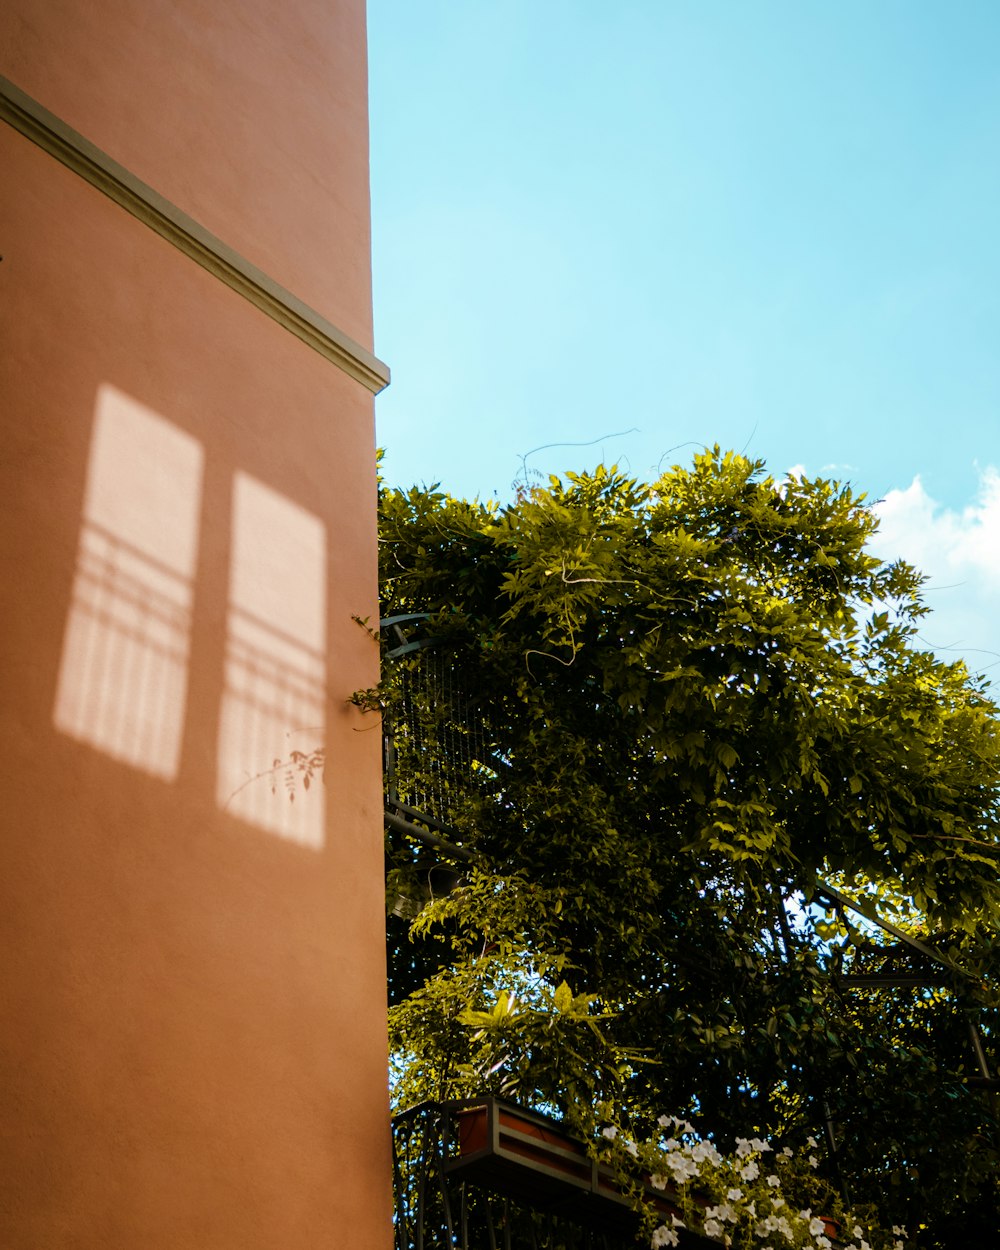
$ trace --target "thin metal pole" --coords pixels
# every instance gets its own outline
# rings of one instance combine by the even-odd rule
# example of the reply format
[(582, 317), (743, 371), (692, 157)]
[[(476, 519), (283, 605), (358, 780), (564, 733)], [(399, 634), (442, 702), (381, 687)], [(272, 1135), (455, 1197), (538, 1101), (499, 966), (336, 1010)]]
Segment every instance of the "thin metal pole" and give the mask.
[(845, 1206), (850, 1208), (852, 1204), (848, 1185), (840, 1165), (838, 1144), (837, 1144), (831, 1110), (827, 1099), (824, 1095), (821, 1102), (824, 1121), (824, 1130), (838, 1184)]

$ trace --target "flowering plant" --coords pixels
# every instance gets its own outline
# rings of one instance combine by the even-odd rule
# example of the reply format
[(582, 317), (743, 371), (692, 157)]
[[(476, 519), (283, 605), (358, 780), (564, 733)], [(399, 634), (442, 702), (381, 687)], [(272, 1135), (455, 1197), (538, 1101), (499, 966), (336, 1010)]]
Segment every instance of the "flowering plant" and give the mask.
[[(658, 1121), (659, 1132), (648, 1142), (632, 1141), (612, 1125), (603, 1129), (604, 1153), (620, 1174), (634, 1177), (627, 1189), (641, 1209), (652, 1249), (679, 1244), (681, 1229), (688, 1228), (736, 1250), (836, 1250), (905, 1250), (907, 1234), (899, 1225), (889, 1230), (879, 1228), (866, 1214), (846, 1212), (838, 1194), (818, 1176), (818, 1143), (811, 1136), (799, 1152), (787, 1145), (775, 1150), (769, 1142), (757, 1138), (737, 1140), (733, 1154), (724, 1154), (683, 1119), (663, 1116)], [(644, 1183), (635, 1183), (636, 1171), (644, 1177)]]

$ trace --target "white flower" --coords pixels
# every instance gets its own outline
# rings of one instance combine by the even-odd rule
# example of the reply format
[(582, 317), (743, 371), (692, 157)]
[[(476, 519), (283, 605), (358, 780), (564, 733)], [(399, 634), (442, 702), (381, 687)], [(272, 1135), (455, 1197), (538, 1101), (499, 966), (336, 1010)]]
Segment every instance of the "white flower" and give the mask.
[(752, 1148), (759, 1153), (772, 1151), (772, 1146), (768, 1142), (758, 1138), (754, 1138), (751, 1142)]
[(832, 1250), (832, 1242), (824, 1235), (820, 1235), (815, 1238), (815, 1244), (818, 1250)]
[(855, 1225), (852, 1231), (852, 1235), (857, 1238), (861, 1238), (863, 1235), (863, 1230), (859, 1225)]
[(650, 1185), (655, 1189), (662, 1190), (666, 1188), (667, 1182), (667, 1177), (660, 1173), (653, 1173), (650, 1178)]
[(775, 1174), (771, 1174), (766, 1179), (769, 1186), (773, 1188), (779, 1187), (780, 1183), (779, 1177)]
[(792, 1158), (794, 1153), (791, 1147), (786, 1145), (782, 1150), (781, 1153), (784, 1157)]
[(751, 1153), (753, 1149), (749, 1140), (742, 1138), (737, 1138), (737, 1142), (736, 1155), (742, 1158), (745, 1157)]
[(893, 1225), (892, 1228), (893, 1235), (904, 1238), (908, 1237), (906, 1227)]
[(821, 1219), (814, 1217), (810, 1219), (809, 1226), (809, 1231), (814, 1237), (824, 1232), (825, 1226)]
[(607, 1126), (602, 1131), (602, 1135), (609, 1140), (613, 1141), (618, 1136), (618, 1128), (614, 1126)]
[(678, 1152), (667, 1156), (666, 1163), (674, 1175), (674, 1180), (679, 1183), (692, 1178), (698, 1175), (698, 1166), (686, 1154)]
[(673, 1123), (673, 1119), (665, 1115), (661, 1115), (657, 1120), (658, 1127), (666, 1128)]
[(724, 1231), (722, 1224), (712, 1218), (707, 1218), (704, 1222), (703, 1227), (704, 1233), (709, 1237), (721, 1237)]
[(651, 1239), (651, 1247), (656, 1248), (666, 1246), (677, 1246), (679, 1241), (679, 1235), (675, 1230), (667, 1228), (667, 1225), (660, 1225), (653, 1233)]
[(818, 1141), (811, 1135), (807, 1137), (806, 1142), (807, 1146), (811, 1149), (816, 1149), (818, 1146)]
[(738, 1201), (743, 1197), (742, 1190), (735, 1188), (730, 1188), (727, 1192), (727, 1200), (732, 1201)]
[(815, 1155), (810, 1155), (808, 1158), (808, 1163), (813, 1169), (817, 1169), (819, 1165), (819, 1161)]
[(722, 1221), (735, 1222), (738, 1217), (733, 1207), (728, 1203), (719, 1204), (715, 1209), (714, 1212), (710, 1211), (706, 1214), (713, 1214)]
[(897, 1239), (893, 1244), (893, 1250), (905, 1250), (904, 1243), (902, 1239)]
[(626, 1143), (626, 1150), (634, 1158), (638, 1156), (638, 1146), (633, 1142), (630, 1141)]
[(739, 1175), (745, 1181), (753, 1181), (759, 1177), (760, 1171), (758, 1164), (755, 1161), (751, 1160), (739, 1169)]
[(784, 1205), (785, 1201), (781, 1196), (776, 1196), (771, 1198), (772, 1206), (774, 1209), (778, 1209)]
[(685, 1229), (686, 1227), (682, 1219), (675, 1214), (672, 1214), (671, 1218), (673, 1227), (679, 1229)]

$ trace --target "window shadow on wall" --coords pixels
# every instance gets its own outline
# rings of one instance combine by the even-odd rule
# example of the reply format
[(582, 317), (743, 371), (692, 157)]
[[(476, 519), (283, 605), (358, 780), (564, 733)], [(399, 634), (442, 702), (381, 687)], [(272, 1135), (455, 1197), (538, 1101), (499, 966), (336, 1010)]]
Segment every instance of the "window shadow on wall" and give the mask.
[(319, 783), (306, 789), (301, 774), (289, 766), (295, 753), (308, 755), (326, 743), (326, 528), (320, 519), (246, 473), (237, 472), (234, 482), (224, 693), (218, 744), (218, 801), (226, 810), (278, 835), (318, 849), (324, 842), (325, 792)]
[(54, 722), (61, 731), (153, 776), (172, 780), (177, 774), (183, 732), (203, 458), (199, 442), (114, 387), (103, 385), (98, 392), (75, 577), (57, 687)]
[[(97, 397), (76, 568), (55, 700), (54, 723), (61, 732), (151, 776), (171, 781), (177, 778), (185, 729), (205, 455), (201, 442), (114, 387), (102, 384)], [(221, 701), (210, 729), (217, 744), (214, 794), (204, 796), (218, 808), (264, 831), (317, 850), (325, 844), (325, 792), (316, 775), (309, 786), (293, 762), (326, 746), (326, 527), (320, 519), (246, 472), (233, 475), (231, 499), (207, 500), (206, 518), (230, 508), (232, 520), (225, 622), (204, 617), (201, 629), (225, 630), (224, 646), (210, 649), (222, 658)]]

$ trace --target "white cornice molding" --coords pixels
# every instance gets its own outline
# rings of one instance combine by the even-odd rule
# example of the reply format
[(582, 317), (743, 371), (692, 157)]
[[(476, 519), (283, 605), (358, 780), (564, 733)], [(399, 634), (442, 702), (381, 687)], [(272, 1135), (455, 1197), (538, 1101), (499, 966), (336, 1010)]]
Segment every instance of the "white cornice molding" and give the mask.
[(64, 164), (294, 335), (375, 394), (389, 384), (390, 372), (384, 363), (178, 208), (6, 79), (0, 75), (0, 118)]

